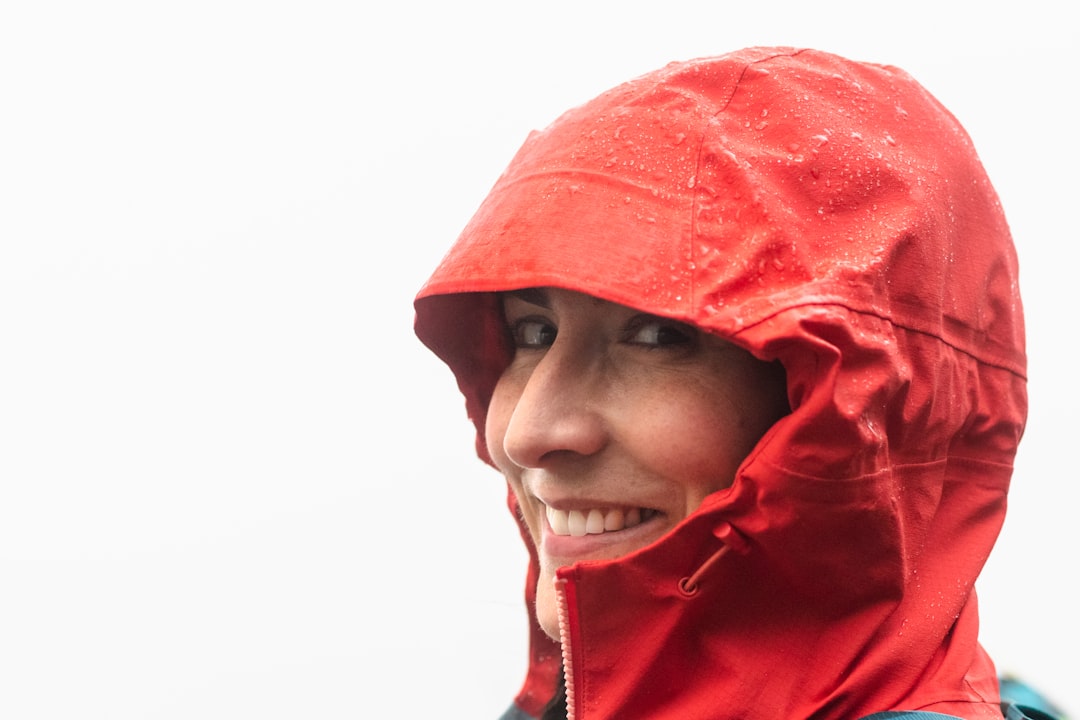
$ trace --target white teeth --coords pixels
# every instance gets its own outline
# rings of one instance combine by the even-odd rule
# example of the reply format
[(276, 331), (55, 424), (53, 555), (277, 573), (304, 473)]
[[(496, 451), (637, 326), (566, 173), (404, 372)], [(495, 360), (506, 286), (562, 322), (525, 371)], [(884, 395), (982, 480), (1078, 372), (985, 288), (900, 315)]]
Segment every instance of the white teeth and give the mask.
[(604, 530), (611, 531), (621, 530), (625, 526), (625, 518), (623, 510), (620, 508), (616, 508), (609, 511), (604, 518)]
[(591, 534), (599, 534), (604, 532), (605, 528), (605, 515), (599, 510), (593, 509), (589, 511), (586, 521), (586, 533)]
[(580, 537), (590, 534), (601, 534), (605, 532), (614, 532), (633, 527), (652, 517), (656, 512), (639, 508), (621, 509), (623, 508), (579, 510), (562, 511), (546, 506), (546, 513), (549, 524), (554, 534)]
[(569, 532), (570, 536), (579, 537), (587, 534), (586, 525), (586, 517), (581, 511), (573, 510), (569, 512), (568, 522)]
[(557, 535), (570, 535), (568, 521), (568, 513), (560, 512), (554, 510), (548, 506), (547, 511), (548, 520), (553, 532)]

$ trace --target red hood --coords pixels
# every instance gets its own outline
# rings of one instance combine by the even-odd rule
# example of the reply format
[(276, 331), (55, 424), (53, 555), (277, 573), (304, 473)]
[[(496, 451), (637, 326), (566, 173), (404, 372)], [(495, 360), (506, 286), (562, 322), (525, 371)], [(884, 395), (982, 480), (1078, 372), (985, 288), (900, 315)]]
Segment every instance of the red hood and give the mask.
[[(732, 487), (714, 494), (674, 532), (630, 557), (563, 569), (573, 635), (570, 643), (576, 718), (854, 718), (873, 711), (920, 708), (970, 717), (999, 717), (994, 666), (978, 644), (974, 583), (1001, 527), (1014, 456), (1026, 416), (1024, 333), (1015, 254), (1000, 205), (966, 133), (943, 107), (903, 71), (810, 51), (758, 47), (721, 57), (675, 64), (617, 87), (531, 135), (416, 300), (416, 333), (453, 368), (478, 433), (477, 451), (487, 461), (482, 432), (491, 390), (509, 355), (491, 292), (529, 286), (565, 287), (696, 324), (786, 368), (791, 413), (772, 428), (742, 465)], [(558, 648), (535, 630), (529, 674), (518, 703), (534, 713), (550, 694), (559, 662)], [(726, 544), (734, 549), (705, 571), (697, 594), (686, 596), (677, 584)]]

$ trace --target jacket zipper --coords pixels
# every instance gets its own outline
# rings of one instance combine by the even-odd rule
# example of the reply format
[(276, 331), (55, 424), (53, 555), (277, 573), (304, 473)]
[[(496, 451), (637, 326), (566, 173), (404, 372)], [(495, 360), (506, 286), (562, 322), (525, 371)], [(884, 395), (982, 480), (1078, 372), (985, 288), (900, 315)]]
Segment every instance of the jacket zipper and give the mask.
[(572, 587), (568, 580), (560, 578), (555, 581), (555, 594), (559, 626), (567, 707), (567, 720), (575, 720), (574, 666), (571, 639), (572, 635), (571, 626), (571, 616), (568, 597), (568, 593), (572, 593)]

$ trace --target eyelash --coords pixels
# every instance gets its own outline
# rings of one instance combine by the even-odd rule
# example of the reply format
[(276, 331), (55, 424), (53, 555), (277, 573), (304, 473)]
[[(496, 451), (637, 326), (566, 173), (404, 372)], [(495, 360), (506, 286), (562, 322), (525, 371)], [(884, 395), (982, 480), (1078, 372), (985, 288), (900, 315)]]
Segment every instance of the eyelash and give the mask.
[[(693, 329), (676, 322), (650, 316), (637, 316), (629, 322), (623, 335), (622, 342), (631, 345), (654, 349), (685, 345), (694, 341), (695, 333)], [(510, 333), (515, 347), (521, 349), (535, 349), (549, 347), (557, 336), (558, 330), (550, 321), (542, 317), (528, 316), (512, 322), (510, 326)], [(531, 330), (540, 333), (546, 337), (530, 340), (527, 335)], [(646, 330), (650, 331), (650, 339), (644, 340), (639, 336)]]

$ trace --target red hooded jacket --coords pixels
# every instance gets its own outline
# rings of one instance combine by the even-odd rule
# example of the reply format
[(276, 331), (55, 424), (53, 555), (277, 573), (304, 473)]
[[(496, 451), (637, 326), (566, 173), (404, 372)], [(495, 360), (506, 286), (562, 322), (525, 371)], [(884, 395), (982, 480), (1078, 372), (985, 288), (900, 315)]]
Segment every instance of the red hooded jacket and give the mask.
[[(785, 368), (791, 412), (771, 428), (741, 465), (733, 485), (708, 497), (701, 507), (661, 540), (617, 561), (578, 563), (557, 573), (566, 625), (561, 648), (533, 625), (529, 672), (516, 703), (535, 715), (553, 693), (561, 660), (566, 666), (571, 718), (609, 718), (770, 720), (800, 718), (851, 720), (877, 711), (922, 709), (969, 718), (1001, 718), (995, 668), (979, 643), (975, 582), (1002, 525), (1013, 459), (1026, 417), (1024, 333), (1015, 254), (1003, 212), (967, 135), (948, 111), (903, 71), (808, 50), (753, 48), (719, 57), (677, 63), (614, 88), (530, 136), (416, 300), (416, 333), (453, 369), (478, 433), (477, 452), (488, 462), (483, 435), (488, 399), (511, 354), (494, 292), (530, 286), (563, 287), (697, 325)], [(533, 556), (525, 593), (531, 605), (536, 575), (535, 550)]]

